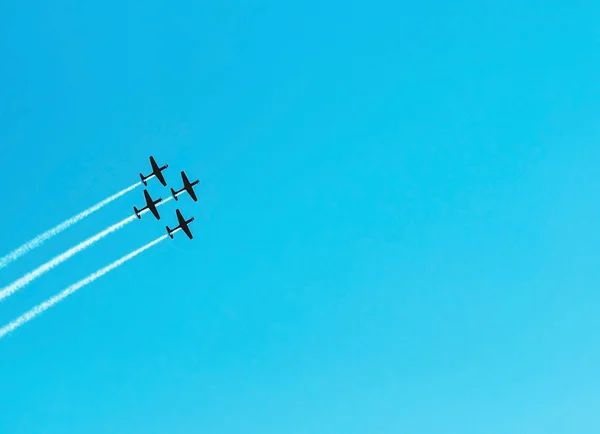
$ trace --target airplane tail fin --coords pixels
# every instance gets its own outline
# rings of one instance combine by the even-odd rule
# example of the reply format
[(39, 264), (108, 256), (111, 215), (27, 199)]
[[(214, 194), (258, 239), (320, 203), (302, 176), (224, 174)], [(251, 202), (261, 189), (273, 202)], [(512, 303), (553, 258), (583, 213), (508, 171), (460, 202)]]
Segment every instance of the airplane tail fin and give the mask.
[(147, 182), (143, 174), (141, 173), (139, 173), (140, 178), (142, 183), (145, 185), (147, 185)]
[(139, 213), (139, 211), (135, 206), (133, 207), (134, 211), (135, 214), (138, 219), (141, 219), (141, 217)]
[(178, 200), (177, 193), (173, 188), (169, 189), (171, 190), (173, 196), (176, 201)]
[(172, 239), (174, 238), (172, 234), (172, 232), (168, 226), (166, 226), (166, 229), (170, 238)]

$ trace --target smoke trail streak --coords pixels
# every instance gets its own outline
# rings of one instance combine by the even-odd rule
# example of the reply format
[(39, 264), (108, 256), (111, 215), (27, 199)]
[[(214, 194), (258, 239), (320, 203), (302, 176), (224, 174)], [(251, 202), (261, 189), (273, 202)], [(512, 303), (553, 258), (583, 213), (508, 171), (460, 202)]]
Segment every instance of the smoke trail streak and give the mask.
[[(113, 232), (117, 231), (136, 219), (135, 214), (113, 225), (93, 236), (71, 248), (30, 272), (0, 290), (0, 301), (16, 292), (50, 270)], [(157, 206), (167, 202), (172, 198), (170, 197), (157, 204)], [(144, 210), (139, 214), (143, 214), (149, 210)]]
[(139, 186), (142, 182), (139, 182), (109, 197), (93, 206), (34, 238), (8, 254), (0, 258), (0, 269), (27, 253), (33, 249), (39, 246), (47, 240), (58, 234), (74, 224), (102, 208), (106, 205), (129, 192)]
[(94, 281), (105, 274), (121, 265), (136, 256), (167, 238), (167, 235), (163, 235), (155, 240), (121, 258), (105, 267), (93, 273), (87, 277), (66, 288), (66, 289), (42, 303), (36, 306), (27, 312), (11, 322), (0, 328), (0, 339), (53, 306), (83, 287)]

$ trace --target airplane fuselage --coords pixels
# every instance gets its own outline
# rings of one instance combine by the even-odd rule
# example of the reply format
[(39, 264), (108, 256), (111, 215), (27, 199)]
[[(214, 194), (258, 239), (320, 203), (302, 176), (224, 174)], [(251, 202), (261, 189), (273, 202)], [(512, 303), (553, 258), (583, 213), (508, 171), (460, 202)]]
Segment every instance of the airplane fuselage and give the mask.
[(187, 220), (185, 220), (177, 208), (176, 213), (179, 221), (179, 225), (172, 229), (167, 226), (166, 227), (167, 232), (170, 238), (174, 239), (173, 234), (179, 230), (181, 230), (187, 235), (189, 239), (192, 239), (193, 237), (190, 230), (188, 225), (196, 218), (193, 217)]
[(134, 205), (133, 210), (134, 208), (134, 212), (138, 219), (141, 219), (141, 215), (147, 210), (149, 210), (149, 207), (147, 206), (142, 207), (144, 208), (138, 209)]
[(140, 178), (143, 184), (146, 186), (148, 185), (147, 182), (149, 180), (155, 177), (156, 175), (153, 174), (153, 173), (147, 176), (144, 176), (141, 172), (140, 174)]
[(193, 188), (193, 187), (201, 182), (198, 180), (190, 183), (186, 176), (184, 172), (181, 172), (184, 185), (180, 190), (175, 190), (171, 187), (171, 192), (174, 199), (178, 201), (178, 196), (184, 192), (187, 192), (191, 198), (195, 201), (197, 201), (197, 198)]
[(168, 168), (168, 163), (161, 167), (158, 166), (152, 156), (150, 156), (150, 160), (152, 171), (149, 175), (145, 176), (141, 173), (139, 174), (141, 181), (144, 185), (147, 185), (147, 180), (152, 179), (150, 178), (155, 177), (160, 181), (163, 186), (166, 186), (166, 182), (161, 172), (167, 168)]
[(154, 201), (151, 197), (146, 188), (144, 191), (144, 195), (146, 203), (146, 206), (138, 210), (135, 206), (133, 207), (136, 217), (141, 220), (141, 216), (144, 211), (147, 210), (151, 211), (154, 216), (155, 216), (157, 220), (160, 220), (160, 216), (157, 210), (156, 205), (162, 201), (161, 197)]

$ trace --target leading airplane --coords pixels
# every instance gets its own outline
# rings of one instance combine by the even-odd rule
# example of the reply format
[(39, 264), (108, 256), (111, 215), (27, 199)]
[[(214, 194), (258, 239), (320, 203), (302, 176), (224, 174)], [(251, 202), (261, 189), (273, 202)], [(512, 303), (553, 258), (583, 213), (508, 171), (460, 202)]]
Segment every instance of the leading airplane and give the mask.
[(150, 196), (150, 195), (146, 189), (144, 189), (144, 197), (145, 195), (146, 206), (138, 210), (135, 206), (133, 207), (136, 217), (141, 220), (141, 212), (147, 209), (151, 211), (158, 221), (160, 220), (160, 216), (157, 210), (156, 205), (162, 201), (160, 197), (154, 202)]
[(190, 182), (186, 175), (184, 171), (182, 171), (181, 174), (183, 182), (183, 188), (177, 191), (172, 188), (171, 189), (172, 194), (175, 200), (178, 200), (178, 195), (185, 191), (189, 194), (192, 199), (196, 202), (197, 198), (195, 193), (193, 189), (193, 186), (198, 184), (201, 181), (197, 180), (190, 183)]
[(189, 228), (188, 224), (194, 221), (194, 217), (190, 218), (189, 220), (185, 220), (181, 213), (179, 209), (176, 209), (176, 212), (179, 224), (178, 226), (172, 229), (166, 226), (167, 231), (170, 238), (173, 239), (173, 233), (180, 229), (187, 235), (189, 239), (192, 239), (193, 237)]
[(167, 163), (163, 167), (159, 167), (152, 156), (149, 157), (152, 169), (151, 174), (145, 176), (140, 172), (140, 178), (144, 185), (147, 185), (147, 180), (153, 178), (151, 177), (155, 177), (160, 181), (163, 186), (166, 186), (166, 182), (162, 173), (162, 171), (169, 167)]

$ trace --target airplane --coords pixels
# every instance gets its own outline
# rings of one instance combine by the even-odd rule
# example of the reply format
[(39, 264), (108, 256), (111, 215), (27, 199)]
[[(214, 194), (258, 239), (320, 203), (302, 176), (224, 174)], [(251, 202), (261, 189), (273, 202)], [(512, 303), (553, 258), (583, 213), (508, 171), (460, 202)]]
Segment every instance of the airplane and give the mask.
[(189, 220), (185, 220), (181, 213), (179, 209), (176, 209), (176, 212), (179, 224), (178, 226), (172, 229), (166, 226), (167, 232), (171, 239), (173, 239), (173, 233), (180, 229), (187, 235), (189, 239), (192, 239), (193, 237), (189, 228), (188, 224), (194, 221), (194, 217), (190, 218)]
[(197, 199), (196, 195), (193, 189), (193, 186), (198, 184), (201, 181), (197, 180), (190, 183), (190, 182), (186, 175), (184, 171), (182, 171), (181, 174), (183, 182), (183, 188), (177, 191), (172, 188), (171, 189), (172, 194), (175, 200), (178, 200), (178, 195), (184, 191), (188, 191), (187, 192), (196, 203)]
[(149, 157), (152, 168), (152, 172), (148, 176), (144, 176), (141, 172), (140, 174), (140, 178), (144, 185), (147, 185), (147, 180), (153, 178), (151, 177), (155, 177), (160, 181), (163, 186), (166, 186), (166, 182), (163, 175), (162, 176), (162, 171), (169, 167), (167, 163), (163, 167), (159, 167), (152, 156)]
[(157, 210), (156, 205), (162, 201), (160, 197), (154, 202), (150, 196), (150, 195), (146, 189), (144, 189), (144, 194), (146, 202), (146, 206), (138, 210), (135, 206), (133, 207), (136, 217), (141, 220), (141, 212), (147, 209), (153, 213), (157, 220), (160, 220), (160, 216)]

